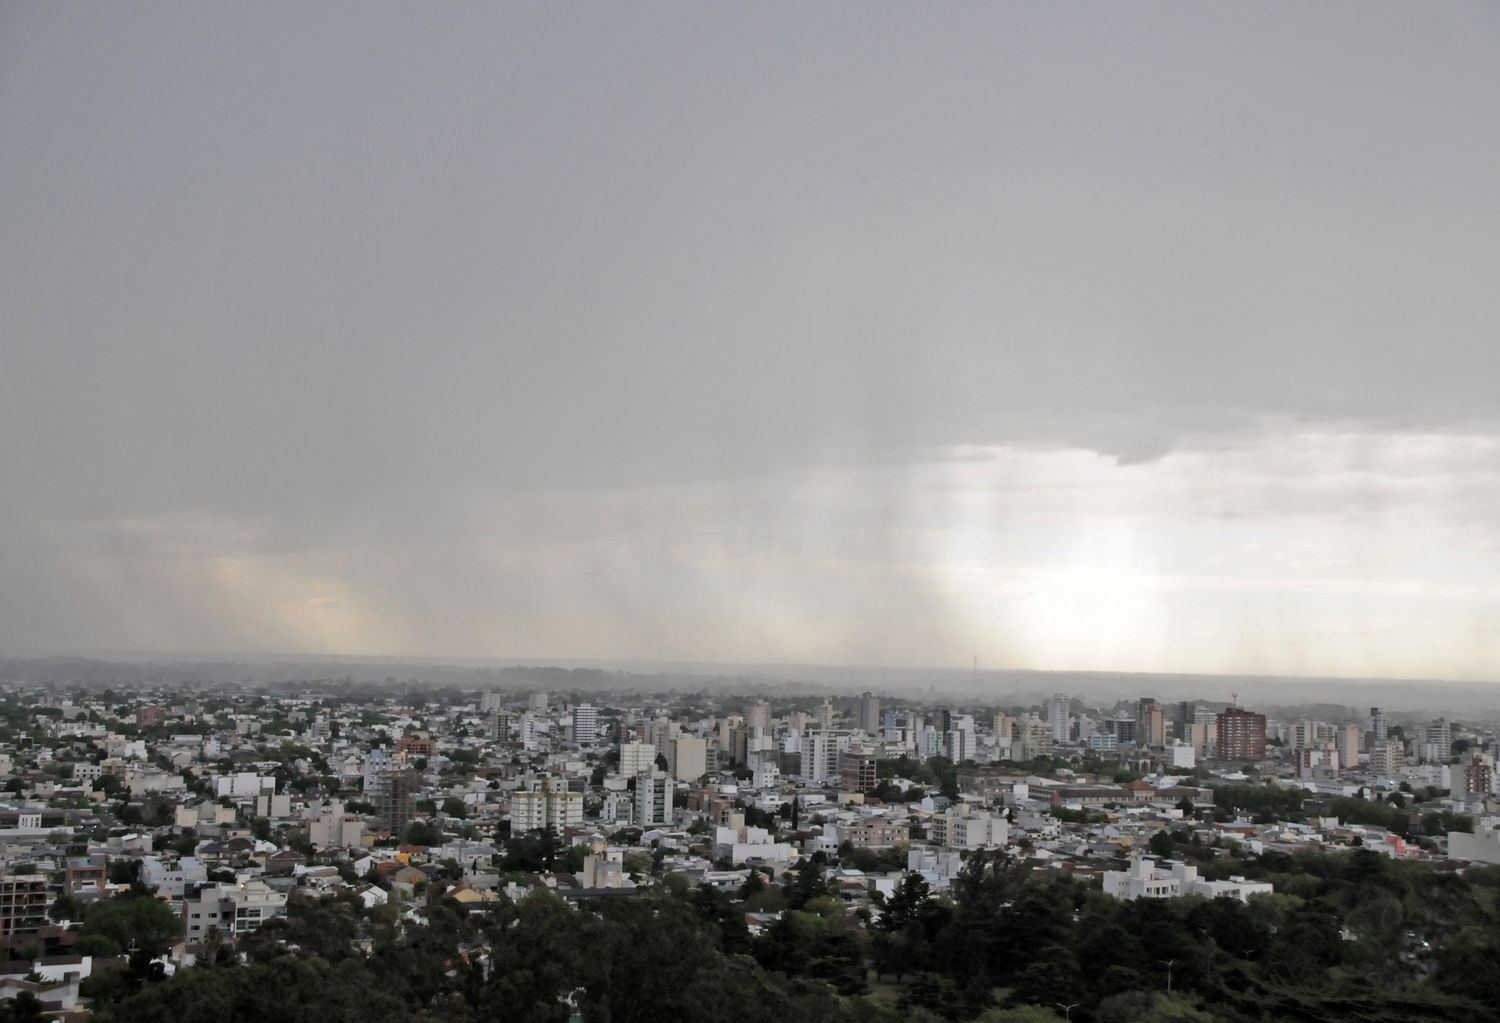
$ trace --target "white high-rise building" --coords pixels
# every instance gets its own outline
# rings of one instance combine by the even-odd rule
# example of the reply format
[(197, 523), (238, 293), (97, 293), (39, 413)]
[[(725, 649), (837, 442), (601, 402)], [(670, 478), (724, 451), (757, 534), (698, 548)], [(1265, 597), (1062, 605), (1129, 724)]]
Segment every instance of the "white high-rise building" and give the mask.
[(975, 733), (971, 730), (956, 728), (949, 731), (946, 736), (946, 742), (947, 756), (956, 763), (974, 759), (977, 746)]
[(676, 722), (664, 717), (657, 717), (646, 724), (646, 739), (655, 746), (657, 753), (670, 762), (672, 742), (681, 731), (681, 726)]
[(745, 715), (746, 725), (752, 735), (757, 733), (769, 735), (771, 731), (771, 706), (766, 700), (755, 700), (748, 708)]
[(668, 825), (672, 822), (674, 782), (670, 776), (658, 770), (652, 770), (635, 778), (635, 824), (642, 826)]
[(632, 741), (620, 744), (619, 757), (619, 773), (625, 777), (632, 777), (652, 770), (656, 762), (656, 747), (648, 742)]
[(1067, 695), (1058, 693), (1054, 695), (1049, 703), (1049, 720), (1051, 727), (1051, 732), (1054, 743), (1060, 743), (1067, 742), (1070, 738), (1070, 699)]
[(1421, 749), (1422, 758), (1429, 763), (1447, 763), (1451, 757), (1451, 729), (1449, 723), (1442, 718), (1428, 724), (1424, 731), (1424, 738)]
[(597, 709), (588, 704), (580, 704), (573, 710), (573, 740), (576, 745), (592, 745), (596, 739), (598, 730)]
[(857, 726), (869, 736), (878, 736), (881, 728), (880, 715), (880, 699), (867, 690), (859, 697)]
[(513, 835), (549, 828), (560, 834), (567, 827), (581, 825), (583, 818), (583, 793), (570, 791), (563, 780), (549, 777), (542, 779), (537, 789), (516, 791), (511, 794), (511, 825)]
[(832, 728), (833, 724), (834, 712), (831, 702), (831, 698), (825, 697), (816, 710), (815, 719), (819, 727), (824, 730), (828, 730)]
[(801, 754), (802, 779), (812, 784), (835, 784), (840, 780), (839, 754), (850, 749), (852, 736), (846, 731), (819, 730), (810, 732), (803, 738)]

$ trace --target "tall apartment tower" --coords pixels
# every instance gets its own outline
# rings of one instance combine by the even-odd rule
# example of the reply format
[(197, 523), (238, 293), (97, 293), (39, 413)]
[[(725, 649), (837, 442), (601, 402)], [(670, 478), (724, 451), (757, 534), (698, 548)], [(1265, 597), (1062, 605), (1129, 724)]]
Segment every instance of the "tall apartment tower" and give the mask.
[(559, 834), (569, 827), (575, 827), (583, 822), (583, 794), (568, 789), (566, 782), (559, 778), (545, 777), (536, 789), (512, 792), (510, 801), (512, 833), (517, 834), (547, 829)]
[(757, 700), (750, 704), (745, 713), (746, 725), (752, 735), (757, 733), (770, 735), (771, 729), (771, 707), (768, 701), (762, 700)]
[(597, 709), (588, 704), (580, 704), (573, 710), (573, 740), (575, 744), (584, 745), (592, 744), (596, 740), (598, 728)]
[(833, 726), (834, 712), (830, 697), (825, 697), (823, 701), (816, 710), (815, 717), (819, 727), (825, 730), (830, 730)]
[(880, 699), (867, 690), (860, 696), (858, 706), (858, 727), (867, 734), (871, 736), (877, 736), (880, 731), (881, 722), (880, 715)]
[(1181, 701), (1178, 705), (1176, 728), (1176, 736), (1183, 741), (1190, 741), (1191, 734), (1191, 726), (1196, 723), (1197, 705), (1192, 701)]
[(649, 771), (655, 767), (657, 753), (655, 746), (649, 743), (637, 741), (622, 742), (619, 749), (619, 773), (623, 776), (629, 778)]
[(1266, 719), (1263, 715), (1232, 706), (1218, 715), (1216, 753), (1218, 760), (1256, 760), (1264, 757), (1266, 745)]
[(1054, 743), (1067, 742), (1070, 738), (1070, 699), (1067, 695), (1059, 693), (1054, 695), (1048, 705), (1048, 716)]
[(1338, 729), (1337, 736), (1337, 743), (1341, 768), (1347, 771), (1356, 769), (1360, 762), (1359, 758), (1362, 738), (1362, 732), (1357, 724), (1345, 724)]
[(674, 782), (666, 773), (654, 769), (635, 778), (635, 824), (642, 826), (664, 825), (672, 823)]
[(1447, 763), (1451, 756), (1451, 727), (1445, 719), (1439, 719), (1428, 724), (1424, 730), (1424, 738), (1420, 752), (1424, 760), (1430, 763)]
[(1389, 738), (1388, 729), (1388, 723), (1384, 712), (1378, 707), (1370, 707), (1371, 730), (1373, 734), (1373, 739), (1377, 742), (1381, 742)]
[(680, 735), (673, 741), (668, 758), (671, 773), (676, 780), (687, 781), (696, 781), (707, 772), (707, 744), (703, 738), (690, 735)]

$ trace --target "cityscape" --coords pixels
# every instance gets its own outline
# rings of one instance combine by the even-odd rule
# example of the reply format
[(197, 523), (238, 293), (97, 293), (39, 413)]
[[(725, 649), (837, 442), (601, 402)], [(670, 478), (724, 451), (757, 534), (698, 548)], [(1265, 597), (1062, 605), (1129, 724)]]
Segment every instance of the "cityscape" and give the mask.
[[(193, 1019), (269, 1012), (268, 991), (337, 1018), (367, 1011), (389, 1019), (751, 1018), (908, 1019), (1189, 1019), (1327, 1018), (1350, 1007), (1369, 1019), (1431, 1018), (1497, 1004), (1483, 968), (1500, 871), (1500, 797), (1495, 770), (1496, 725), (1372, 707), (1306, 716), (1259, 712), (1239, 699), (1095, 701), (1063, 692), (1023, 706), (995, 700), (940, 706), (896, 692), (735, 697), (718, 677), (651, 692), (651, 676), (551, 667), (508, 667), (477, 690), (392, 678), (109, 685), (106, 663), (9, 662), (0, 714), (4, 787), (0, 935), (11, 958), (0, 984), (9, 1011), (106, 1019)], [(642, 969), (662, 973), (648, 1003), (634, 995)], [(347, 979), (292, 967), (314, 957)], [(36, 680), (70, 672), (93, 676), (85, 685)]]

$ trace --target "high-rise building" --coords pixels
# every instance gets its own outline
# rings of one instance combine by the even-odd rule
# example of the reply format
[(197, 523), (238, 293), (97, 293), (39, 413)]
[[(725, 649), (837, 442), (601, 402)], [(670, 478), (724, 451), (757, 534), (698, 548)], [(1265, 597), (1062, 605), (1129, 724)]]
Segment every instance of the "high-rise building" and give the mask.
[(810, 784), (836, 784), (840, 777), (840, 754), (849, 749), (852, 743), (852, 736), (846, 731), (820, 730), (810, 732), (802, 739), (801, 762), (801, 777)]
[(418, 777), (416, 773), (394, 764), (381, 774), (376, 790), (375, 802), (381, 830), (393, 835), (401, 835), (414, 816), (415, 796), (418, 786)]
[(880, 713), (880, 699), (867, 690), (860, 696), (858, 706), (858, 719), (857, 726), (868, 735), (875, 736), (879, 735), (881, 722)]
[(671, 774), (676, 779), (682, 781), (696, 781), (707, 772), (706, 742), (703, 738), (690, 735), (679, 735), (673, 742), (668, 760)]
[(673, 817), (673, 803), (674, 783), (670, 776), (656, 769), (635, 778), (635, 824), (646, 827), (671, 824)]
[(948, 757), (956, 763), (974, 760), (977, 746), (976, 736), (973, 730), (959, 727), (949, 731), (944, 739)]
[(753, 734), (758, 731), (763, 734), (771, 734), (771, 706), (766, 700), (756, 700), (747, 708), (745, 716), (747, 726)]
[(1048, 715), (1051, 728), (1051, 732), (1054, 743), (1065, 743), (1071, 738), (1070, 723), (1071, 714), (1070, 710), (1071, 702), (1069, 696), (1059, 693), (1054, 695), (1048, 705)]
[(1266, 745), (1266, 719), (1264, 715), (1232, 706), (1219, 714), (1217, 720), (1216, 757), (1222, 760), (1256, 760), (1264, 757)]
[(671, 749), (673, 741), (681, 731), (680, 725), (666, 717), (658, 717), (647, 723), (646, 730), (646, 739), (655, 746), (657, 753), (670, 763), (671, 759)]
[(1182, 701), (1178, 704), (1177, 717), (1175, 724), (1175, 736), (1184, 741), (1190, 741), (1190, 728), (1197, 720), (1197, 704), (1192, 701)]
[(504, 693), (494, 690), (485, 690), (480, 697), (480, 713), (486, 713), (500, 710), (505, 706)]
[(1022, 740), (1019, 752), (1015, 755), (1015, 759), (1028, 760), (1049, 757), (1053, 754), (1053, 744), (1050, 723), (1029, 717), (1022, 725)]
[(1355, 769), (1359, 764), (1359, 758), (1363, 734), (1361, 728), (1356, 724), (1345, 724), (1338, 729), (1336, 741), (1339, 754), (1340, 765), (1346, 771)]
[(1425, 727), (1421, 753), (1423, 759), (1429, 763), (1447, 763), (1451, 757), (1451, 729), (1449, 723), (1442, 718), (1430, 723)]
[(648, 742), (632, 741), (620, 744), (619, 757), (619, 773), (623, 776), (629, 778), (652, 770), (656, 764), (656, 747)]
[(491, 741), (503, 742), (508, 740), (510, 736), (510, 715), (502, 710), (494, 710), (490, 715), (488, 733)]
[(817, 708), (815, 714), (815, 719), (817, 726), (824, 730), (830, 730), (833, 726), (834, 712), (830, 697), (825, 697), (822, 702)]
[(583, 793), (568, 790), (566, 780), (549, 777), (542, 779), (536, 789), (519, 790), (511, 794), (511, 825), (513, 834), (549, 829), (560, 835), (567, 827), (581, 825), (583, 817)]
[(1405, 746), (1402, 740), (1394, 738), (1375, 741), (1370, 751), (1368, 773), (1374, 777), (1394, 778), (1405, 765)]
[(1137, 740), (1138, 744), (1155, 748), (1165, 747), (1166, 738), (1166, 718), (1164, 708), (1153, 699), (1148, 697), (1139, 700), (1137, 718)]
[(9, 944), (19, 937), (33, 933), (48, 924), (47, 911), (48, 905), (47, 878), (40, 874), (0, 876), (0, 939)]
[(1459, 764), (1452, 770), (1452, 794), (1459, 797), (1471, 795), (1490, 796), (1494, 789), (1494, 758), (1489, 754), (1479, 749), (1471, 749), (1460, 755)]
[(1388, 723), (1385, 715), (1380, 707), (1370, 707), (1371, 730), (1375, 741), (1380, 742), (1388, 739)]
[(591, 745), (596, 740), (598, 731), (597, 714), (597, 709), (588, 704), (580, 704), (573, 710), (573, 743), (580, 745)]
[(840, 770), (840, 788), (850, 792), (863, 792), (875, 787), (877, 783), (877, 757), (872, 751), (851, 749), (840, 754), (839, 760)]

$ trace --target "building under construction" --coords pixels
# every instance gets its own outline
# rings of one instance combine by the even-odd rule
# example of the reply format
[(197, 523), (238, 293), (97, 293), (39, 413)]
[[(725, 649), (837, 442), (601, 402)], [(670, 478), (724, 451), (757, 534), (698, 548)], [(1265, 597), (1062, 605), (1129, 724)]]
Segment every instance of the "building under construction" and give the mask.
[(398, 836), (402, 834), (414, 816), (417, 775), (414, 771), (393, 765), (381, 774), (374, 800), (382, 831)]

